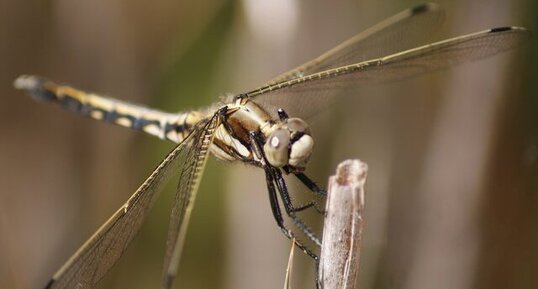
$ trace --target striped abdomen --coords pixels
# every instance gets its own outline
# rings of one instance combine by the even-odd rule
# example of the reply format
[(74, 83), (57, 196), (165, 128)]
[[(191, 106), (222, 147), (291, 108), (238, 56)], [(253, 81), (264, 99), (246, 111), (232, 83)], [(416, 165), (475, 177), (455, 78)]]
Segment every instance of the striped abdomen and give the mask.
[(21, 76), (15, 80), (14, 85), (16, 88), (24, 90), (34, 98), (38, 100), (57, 103), (64, 108), (78, 113), (88, 117), (140, 131), (177, 143), (181, 142), (184, 138), (191, 130), (194, 125), (204, 117), (200, 112), (179, 113), (175, 114), (168, 113), (129, 103), (84, 92), (68, 86), (60, 85), (45, 79), (34, 76)]

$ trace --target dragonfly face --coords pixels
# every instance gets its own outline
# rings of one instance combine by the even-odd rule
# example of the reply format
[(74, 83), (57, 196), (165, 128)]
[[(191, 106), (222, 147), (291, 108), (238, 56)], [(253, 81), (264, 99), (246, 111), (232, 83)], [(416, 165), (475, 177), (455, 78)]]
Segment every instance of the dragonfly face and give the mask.
[(287, 166), (293, 171), (302, 171), (304, 170), (312, 152), (314, 142), (307, 124), (302, 119), (296, 118), (286, 118), (280, 122), (267, 138), (264, 147), (264, 153), (269, 163), (273, 166), (281, 168)]

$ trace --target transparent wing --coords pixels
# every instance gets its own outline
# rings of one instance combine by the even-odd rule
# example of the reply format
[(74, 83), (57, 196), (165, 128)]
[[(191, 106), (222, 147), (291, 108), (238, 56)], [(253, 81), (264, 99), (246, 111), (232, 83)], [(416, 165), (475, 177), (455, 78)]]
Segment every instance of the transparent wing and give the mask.
[(480, 59), (491, 56), (514, 47), (530, 38), (530, 32), (523, 28), (517, 27), (502, 27), (483, 31), (453, 38), (419, 47), (380, 58), (335, 68), (263, 87), (247, 93), (247, 95), (263, 106), (276, 118), (276, 108), (284, 108), (290, 116), (308, 118), (328, 105), (335, 101), (336, 95), (343, 90), (366, 84), (398, 80), (430, 72), (466, 62)]
[(179, 157), (194, 134), (190, 134), (185, 140), (173, 149), (122, 207), (117, 210), (97, 231), (65, 264), (53, 277), (47, 285), (45, 289), (81, 289), (92, 288), (109, 270), (118, 260), (140, 228), (152, 206), (159, 192), (178, 166)]
[(184, 156), (182, 156), (183, 164), (171, 214), (164, 264), (163, 281), (162, 287), (166, 289), (170, 289), (177, 272), (187, 230), (188, 224), (202, 174), (204, 168), (209, 154), (209, 147), (213, 140), (215, 130), (220, 124), (220, 114), (218, 111), (213, 117), (206, 122), (200, 123), (196, 134), (191, 140), (190, 148)]
[(431, 3), (426, 3), (403, 11), (358, 34), (318, 57), (269, 81), (266, 85), (273, 84), (314, 73), (349, 64), (363, 61), (388, 55), (424, 44), (430, 38), (431, 34), (437, 30), (442, 23), (444, 18), (444, 12), (438, 5)]

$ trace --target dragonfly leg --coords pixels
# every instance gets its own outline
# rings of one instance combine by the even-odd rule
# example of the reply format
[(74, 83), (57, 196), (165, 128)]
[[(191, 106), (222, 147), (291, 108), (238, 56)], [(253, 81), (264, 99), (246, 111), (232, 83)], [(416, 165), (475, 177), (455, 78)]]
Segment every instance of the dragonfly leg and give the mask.
[(300, 212), (308, 209), (313, 207), (317, 210), (318, 210), (317, 206), (318, 207), (316, 202), (312, 201), (309, 202), (298, 206), (293, 208), (293, 212)]
[[(316, 206), (313, 202), (303, 206), (297, 207), (293, 205), (280, 169), (270, 166), (265, 159), (262, 149), (261, 149), (263, 142), (262, 138), (258, 132), (251, 132), (250, 135), (252, 145), (254, 153), (262, 160), (264, 169), (266, 174), (266, 180), (271, 200), (275, 199), (277, 200), (275, 187), (275, 183), (284, 206), (286, 213), (292, 220), (295, 226), (296, 226), (310, 239), (317, 245), (320, 246), (321, 244), (320, 240), (305, 223), (296, 216), (295, 212), (304, 210), (311, 207)], [(281, 213), (277, 201), (276, 206), (278, 210), (273, 209), (273, 213), (277, 222), (282, 229), (284, 227)], [(288, 237), (290, 235), (285, 233)]]
[[(307, 187), (309, 191), (318, 196), (325, 198), (327, 194), (325, 190), (321, 188), (313, 181), (307, 176), (303, 173), (294, 173), (295, 176)], [(325, 211), (321, 208), (319, 207), (318, 203), (314, 202), (311, 202), (312, 206), (319, 214), (324, 215)]]
[(278, 201), (276, 190), (274, 184), (274, 180), (269, 167), (265, 171), (266, 177), (266, 181), (268, 189), (269, 198), (272, 211), (277, 224), (283, 233), (288, 239), (293, 240), (295, 239), (295, 245), (299, 247), (302, 251), (315, 260), (319, 260), (318, 256), (303, 244), (294, 236), (293, 232), (284, 225), (284, 222)]
[[(318, 196), (322, 197), (326, 197), (327, 193), (326, 190), (325, 190), (320, 187), (312, 180), (302, 172), (293, 172), (293, 170), (288, 166), (283, 167), (283, 169), (286, 174), (288, 174), (292, 173), (307, 187), (309, 191)], [(310, 206), (304, 206), (307, 207), (314, 207), (317, 212), (323, 215), (325, 214), (324, 210), (320, 208), (316, 202), (310, 202), (313, 204)]]
[(317, 195), (324, 197), (326, 197), (327, 193), (326, 191), (322, 189), (313, 181), (307, 176), (303, 173), (294, 173), (295, 176), (312, 192)]
[[(262, 138), (259, 133), (255, 132), (250, 133), (251, 142), (251, 146), (258, 159), (262, 160), (263, 163), (260, 165), (263, 167), (268, 166), (262, 149), (263, 143)], [(317, 195), (325, 198), (327, 194), (325, 190), (321, 189), (318, 185), (302, 172), (294, 172), (294, 175), (312, 192)], [(309, 202), (308, 204), (298, 207), (293, 211), (297, 212), (313, 207), (319, 212), (323, 214), (323, 210), (320, 209), (315, 202)], [(283, 109), (278, 109), (279, 116), (287, 118), (287, 115)], [(291, 173), (291, 170), (289, 166), (284, 166), (283, 169), (287, 174)]]
[[(293, 172), (294, 175), (307, 187), (309, 191), (318, 196), (325, 198), (327, 194), (325, 190), (319, 187), (318, 185), (302, 172)], [(325, 213), (323, 209), (319, 207), (317, 202), (312, 201), (305, 205), (301, 206), (295, 210), (296, 212), (304, 210), (313, 207), (319, 214), (324, 215)], [(289, 166), (285, 166), (283, 169), (286, 174), (293, 173)]]
[(300, 207), (295, 207), (293, 204), (290, 196), (284, 179), (280, 170), (275, 168), (271, 168), (273, 176), (285, 208), (287, 214), (292, 220), (295, 225), (310, 239), (319, 246), (321, 246), (321, 242), (319, 238), (315, 234), (303, 221), (296, 216), (295, 212), (303, 210), (310, 207), (316, 207), (315, 202), (312, 202), (304, 206)]

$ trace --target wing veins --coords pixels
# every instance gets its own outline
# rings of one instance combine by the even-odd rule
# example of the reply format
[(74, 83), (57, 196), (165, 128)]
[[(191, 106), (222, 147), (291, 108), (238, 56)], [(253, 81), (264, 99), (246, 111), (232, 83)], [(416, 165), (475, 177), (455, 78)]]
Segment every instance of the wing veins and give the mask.
[(439, 28), (444, 19), (444, 12), (437, 4), (431, 3), (425, 3), (409, 9), (404, 10), (359, 33), (326, 52), (314, 59), (284, 73), (267, 82), (264, 86), (284, 82), (284, 81), (326, 70), (351, 63), (356, 63), (392, 54), (422, 44), (425, 40), (429, 39), (432, 33)]
[[(122, 255), (140, 228), (165, 182), (169, 179), (173, 167), (177, 166), (177, 158), (188, 142), (189, 136), (172, 150), (128, 200), (83, 244), (57, 272), (47, 285), (46, 289), (65, 288), (91, 288), (106, 274)], [(114, 234), (117, 229), (124, 233)], [(131, 230), (124, 230), (130, 226)], [(125, 221), (126, 216), (130, 218)], [(107, 262), (102, 261), (108, 258)]]
[(202, 175), (201, 173), (207, 161), (209, 153), (209, 147), (211, 144), (218, 126), (220, 125), (221, 121), (220, 111), (217, 111), (210, 119), (197, 130), (197, 134), (193, 136), (191, 145), (185, 156), (186, 160), (181, 171), (170, 219), (169, 231), (167, 241), (163, 272), (162, 285), (166, 289), (170, 288), (177, 273), (179, 263), (192, 210)]
[(372, 84), (403, 79), (452, 66), (458, 64), (491, 56), (514, 47), (530, 37), (530, 31), (520, 27), (509, 27), (501, 29), (490, 29), (445, 40), (425, 45), (390, 55), (362, 62), (342, 66), (281, 82), (276, 84), (263, 86), (246, 94), (265, 107), (270, 112), (282, 107), (291, 115), (307, 118), (324, 108), (335, 100), (334, 95), (345, 89), (367, 84)]

